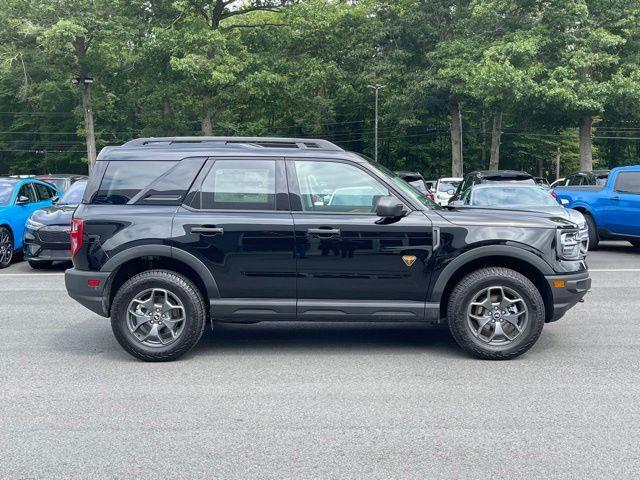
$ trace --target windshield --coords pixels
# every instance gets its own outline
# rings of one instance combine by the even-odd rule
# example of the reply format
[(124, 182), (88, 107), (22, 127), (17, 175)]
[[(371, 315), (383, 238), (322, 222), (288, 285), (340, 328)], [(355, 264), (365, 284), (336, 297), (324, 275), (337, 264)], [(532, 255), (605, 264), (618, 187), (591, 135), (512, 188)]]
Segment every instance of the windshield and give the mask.
[(404, 180), (394, 172), (379, 164), (371, 163), (390, 178), (394, 184), (396, 186), (406, 195), (415, 201), (430, 209), (443, 209), (438, 204), (428, 198), (415, 187)]
[(451, 190), (455, 191), (460, 182), (458, 181), (442, 181), (442, 179), (439, 183), (438, 187), (438, 191), (441, 192), (447, 192)]
[(501, 186), (477, 188), (472, 191), (471, 200), (470, 204), (474, 206), (491, 207), (504, 207), (508, 208), (519, 207), (527, 207), (556, 206), (560, 206), (547, 190), (539, 187), (512, 187), (501, 185)]
[(8, 180), (0, 179), (0, 206), (4, 206), (9, 204), (15, 182)]
[(77, 205), (81, 203), (84, 192), (87, 182), (85, 181), (78, 181), (71, 186), (64, 194), (59, 201), (58, 204), (67, 205)]

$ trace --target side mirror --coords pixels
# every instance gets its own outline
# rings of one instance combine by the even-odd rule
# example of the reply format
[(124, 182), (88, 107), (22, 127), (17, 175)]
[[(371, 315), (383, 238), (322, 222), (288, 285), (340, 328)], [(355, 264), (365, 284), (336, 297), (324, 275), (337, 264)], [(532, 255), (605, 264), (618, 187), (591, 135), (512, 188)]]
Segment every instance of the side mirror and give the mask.
[(60, 197), (56, 195), (57, 196), (55, 196), (51, 198), (52, 202), (52, 203), (57, 204), (60, 199)]
[(450, 204), (447, 204), (451, 207), (461, 207), (465, 205), (464, 201), (460, 200), (455, 200), (448, 203)]
[(28, 204), (29, 202), (29, 198), (26, 196), (19, 196), (17, 199), (16, 203), (17, 205), (21, 205)]
[(405, 212), (404, 210), (404, 206), (399, 200), (392, 196), (384, 196), (379, 199), (376, 206), (375, 213), (379, 216), (383, 218), (396, 218), (404, 216)]

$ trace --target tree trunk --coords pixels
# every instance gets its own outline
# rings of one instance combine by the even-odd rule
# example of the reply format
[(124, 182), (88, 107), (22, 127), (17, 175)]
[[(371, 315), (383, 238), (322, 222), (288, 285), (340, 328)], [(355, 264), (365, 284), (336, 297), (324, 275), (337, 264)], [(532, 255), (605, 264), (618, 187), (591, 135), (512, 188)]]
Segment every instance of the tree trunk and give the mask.
[(580, 129), (580, 170), (585, 171), (591, 171), (593, 167), (592, 156), (591, 132), (593, 123), (593, 118), (587, 115), (581, 118)]
[(553, 179), (554, 181), (559, 179), (560, 177), (560, 171), (561, 151), (560, 146), (558, 146), (556, 152), (555, 158), (554, 158), (552, 166), (553, 174)]
[(96, 160), (96, 150), (93, 111), (91, 105), (90, 85), (81, 85), (82, 97), (82, 104), (84, 116), (84, 120), (86, 143), (88, 163), (88, 170), (90, 174)]
[(451, 117), (451, 125), (450, 130), (451, 136), (452, 162), (451, 175), (454, 177), (462, 177), (463, 173), (462, 137), (462, 122), (459, 101), (452, 101), (449, 105), (449, 109)]
[(502, 124), (502, 111), (496, 111), (493, 122), (492, 137), (490, 156), (489, 170), (498, 170), (499, 168), (500, 145), (502, 132), (501, 128)]
[(173, 132), (171, 114), (171, 108), (169, 99), (166, 95), (163, 98), (163, 109), (162, 116), (165, 135), (171, 136)]
[(205, 108), (205, 112), (202, 121), (201, 126), (203, 135), (207, 136), (211, 136), (213, 132), (213, 110), (211, 106), (210, 101), (207, 101)]
[(544, 175), (544, 159), (540, 157), (536, 159), (536, 176), (541, 177), (545, 176)]

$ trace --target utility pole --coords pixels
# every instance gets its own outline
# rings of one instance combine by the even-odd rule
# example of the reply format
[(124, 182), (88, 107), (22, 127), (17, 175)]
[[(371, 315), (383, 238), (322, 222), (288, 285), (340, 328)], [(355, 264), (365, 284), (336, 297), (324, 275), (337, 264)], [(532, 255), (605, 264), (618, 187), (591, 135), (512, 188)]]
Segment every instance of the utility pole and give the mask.
[(92, 112), (90, 88), (93, 83), (93, 78), (85, 76), (80, 76), (72, 78), (72, 83), (82, 87), (82, 106), (83, 110), (88, 164), (88, 170), (90, 174), (96, 160), (96, 150), (93, 111)]
[(374, 141), (375, 147), (374, 160), (378, 163), (378, 136), (379, 114), (378, 116), (379, 108), (379, 90), (386, 87), (378, 83), (372, 85), (368, 85), (368, 88), (375, 89), (375, 116), (374, 137), (375, 137)]

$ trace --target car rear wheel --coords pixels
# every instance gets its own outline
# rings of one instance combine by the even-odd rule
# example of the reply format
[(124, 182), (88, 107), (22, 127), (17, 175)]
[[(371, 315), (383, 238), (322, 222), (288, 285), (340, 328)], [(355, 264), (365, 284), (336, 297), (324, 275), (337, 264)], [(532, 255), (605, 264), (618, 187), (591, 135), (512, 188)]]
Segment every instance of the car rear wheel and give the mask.
[(588, 227), (589, 243), (588, 250), (596, 250), (598, 246), (600, 240), (597, 232), (597, 227), (595, 222), (592, 216), (587, 213), (583, 213)]
[(28, 262), (31, 268), (36, 269), (42, 269), (49, 268), (53, 265), (53, 261), (48, 261), (38, 260), (40, 261), (32, 260), (28, 260)]
[(534, 284), (526, 277), (511, 269), (499, 267), (488, 267), (470, 273), (457, 284), (449, 299), (447, 313), (449, 328), (456, 342), (466, 351), (479, 358), (500, 360), (514, 358), (524, 353), (532, 347), (540, 336), (545, 320), (545, 310), (542, 296)]
[(150, 270), (134, 276), (119, 289), (114, 299), (111, 314), (111, 323), (114, 334), (121, 346), (130, 354), (144, 361), (168, 361), (177, 359), (195, 346), (201, 337), (205, 326), (206, 313), (205, 304), (201, 294), (195, 285), (183, 275), (168, 270)]
[(14, 248), (13, 237), (11, 231), (6, 227), (0, 227), (0, 269), (8, 267), (11, 263), (13, 259), (14, 252)]

